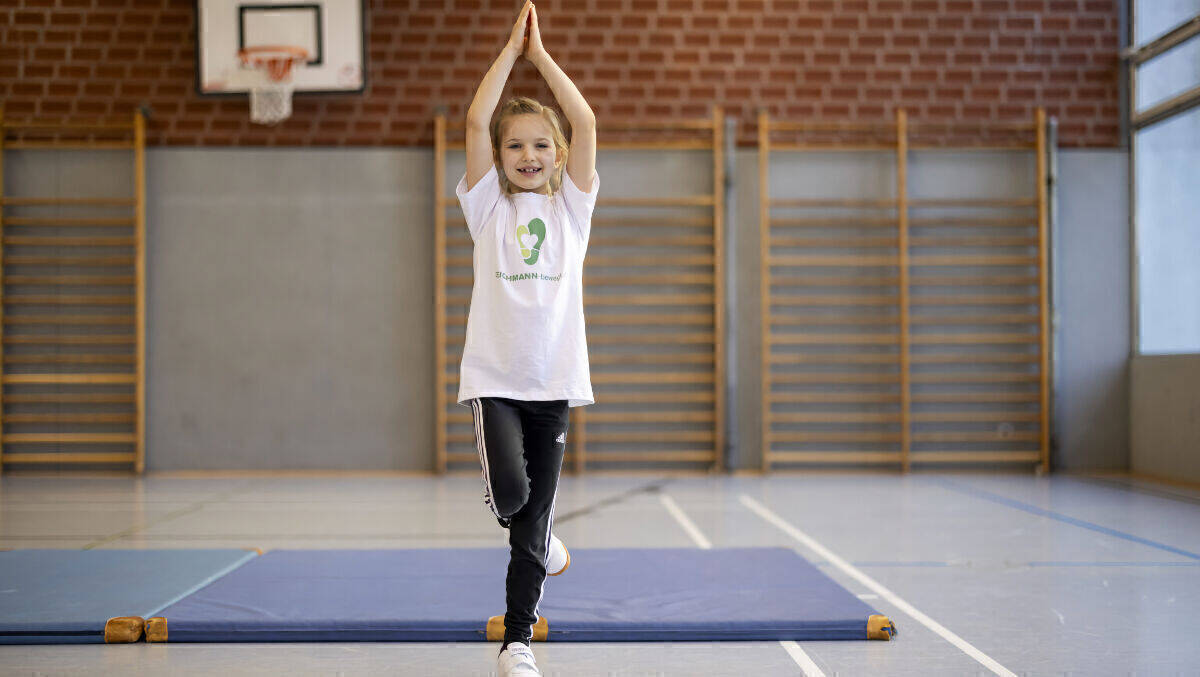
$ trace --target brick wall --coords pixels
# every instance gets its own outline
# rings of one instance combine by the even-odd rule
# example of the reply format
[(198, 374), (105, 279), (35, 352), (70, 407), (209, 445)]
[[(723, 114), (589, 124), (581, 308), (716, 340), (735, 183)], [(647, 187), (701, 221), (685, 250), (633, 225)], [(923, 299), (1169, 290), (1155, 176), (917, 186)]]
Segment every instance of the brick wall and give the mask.
[[(753, 145), (756, 109), (763, 105), (774, 116), (796, 119), (889, 120), (898, 106), (918, 120), (1027, 120), (1039, 104), (1060, 120), (1060, 144), (1073, 148), (1118, 145), (1118, 0), (542, 0), (539, 16), (547, 49), (580, 88), (600, 119), (707, 115), (714, 102), (741, 119), (740, 142)], [(149, 143), (178, 145), (431, 145), (433, 111), (443, 104), (451, 117), (464, 115), (477, 84), (504, 43), (519, 6), (519, 0), (369, 0), (368, 88), (364, 95), (297, 95), (292, 118), (274, 129), (250, 124), (246, 100), (201, 98), (195, 93), (194, 6), (190, 0), (6, 0), (0, 8), (0, 95), (8, 118), (77, 119), (125, 116), (143, 102), (153, 107)], [(520, 62), (510, 81), (510, 90), (549, 101), (553, 97), (528, 62)]]

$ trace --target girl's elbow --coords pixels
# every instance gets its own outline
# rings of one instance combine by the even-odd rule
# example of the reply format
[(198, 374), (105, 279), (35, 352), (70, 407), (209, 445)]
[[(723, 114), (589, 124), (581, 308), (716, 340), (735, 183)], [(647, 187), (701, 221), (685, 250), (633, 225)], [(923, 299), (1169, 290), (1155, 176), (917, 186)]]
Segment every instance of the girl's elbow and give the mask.
[(486, 117), (479, 115), (473, 115), (468, 113), (466, 124), (467, 129), (479, 132), (489, 133), (490, 120), (490, 116)]
[(590, 129), (594, 130), (596, 125), (596, 119), (594, 113), (589, 109), (572, 117), (569, 121), (573, 129), (577, 130)]

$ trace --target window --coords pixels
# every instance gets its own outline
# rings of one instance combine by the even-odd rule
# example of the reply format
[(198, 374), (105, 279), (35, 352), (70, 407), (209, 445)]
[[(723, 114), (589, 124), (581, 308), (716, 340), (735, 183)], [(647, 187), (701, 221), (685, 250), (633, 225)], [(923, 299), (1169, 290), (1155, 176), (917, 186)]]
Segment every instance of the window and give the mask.
[(1139, 354), (1200, 353), (1200, 0), (1136, 0), (1134, 7), (1134, 48), (1125, 54), (1131, 73), (1132, 185), (1136, 282), (1135, 319)]
[(1143, 111), (1200, 85), (1200, 39), (1191, 39), (1186, 42), (1165, 52), (1138, 67), (1136, 85), (1137, 95), (1136, 110)]
[(1138, 131), (1135, 147), (1135, 179), (1137, 234), (1140, 349), (1142, 353), (1200, 352), (1200, 107)]
[(1200, 13), (1200, 0), (1137, 0), (1135, 11), (1135, 27), (1134, 44), (1143, 45), (1166, 33)]

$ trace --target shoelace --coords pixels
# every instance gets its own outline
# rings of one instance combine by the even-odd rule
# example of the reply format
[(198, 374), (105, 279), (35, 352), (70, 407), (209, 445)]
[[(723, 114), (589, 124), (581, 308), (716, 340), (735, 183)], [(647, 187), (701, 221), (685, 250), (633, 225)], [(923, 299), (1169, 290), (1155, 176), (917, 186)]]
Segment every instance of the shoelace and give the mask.
[(531, 650), (526, 647), (522, 646), (515, 648), (510, 648), (509, 651), (514, 658), (519, 658), (521, 662), (525, 667), (536, 668), (536, 664), (534, 660), (534, 656)]

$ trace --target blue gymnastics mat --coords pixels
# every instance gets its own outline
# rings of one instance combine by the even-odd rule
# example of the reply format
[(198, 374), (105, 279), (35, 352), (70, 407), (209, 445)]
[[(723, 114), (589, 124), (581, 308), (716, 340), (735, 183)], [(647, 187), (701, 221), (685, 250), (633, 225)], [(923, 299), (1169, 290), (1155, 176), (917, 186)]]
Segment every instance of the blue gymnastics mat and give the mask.
[[(488, 619), (504, 613), (504, 584), (508, 553), (502, 549), (406, 550), (279, 550), (257, 557), (146, 621), (147, 640), (181, 642), (366, 641), (484, 641), (498, 630), (494, 620), (489, 634)], [(829, 640), (888, 639), (894, 629), (889, 621), (788, 548), (697, 549), (572, 549), (572, 564), (564, 574), (547, 580), (539, 612), (546, 621), (534, 638), (552, 641)]]
[(0, 552), (0, 644), (38, 644), (105, 643), (107, 625), (110, 631), (107, 641), (135, 641), (141, 634), (139, 625), (136, 637), (120, 639), (113, 635), (109, 620), (117, 618), (136, 618), (138, 622), (214, 580), (254, 557), (256, 553), (243, 550), (18, 550)]

